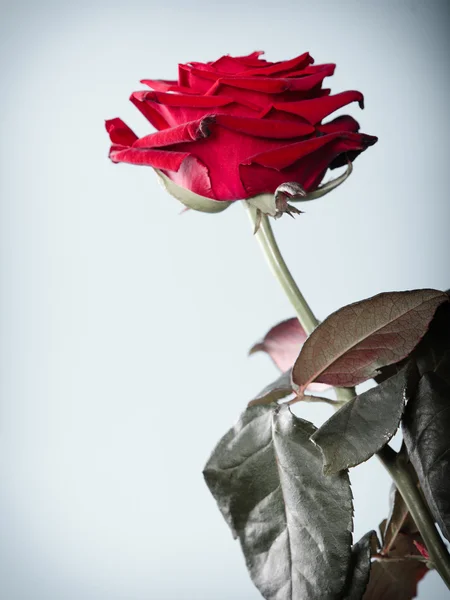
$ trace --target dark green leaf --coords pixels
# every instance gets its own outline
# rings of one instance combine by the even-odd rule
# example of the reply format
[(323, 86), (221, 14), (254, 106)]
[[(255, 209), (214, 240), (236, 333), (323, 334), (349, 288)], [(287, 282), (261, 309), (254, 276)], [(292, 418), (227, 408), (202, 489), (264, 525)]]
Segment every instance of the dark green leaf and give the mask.
[(422, 376), (416, 391), (408, 402), (402, 425), (404, 438), (411, 461), (417, 473), (421, 487), (434, 517), (446, 538), (450, 541), (450, 384), (442, 377), (434, 372), (429, 372)]
[(438, 306), (450, 299), (446, 293), (435, 290), (423, 289), (403, 292), (383, 293), (368, 299), (343, 307), (331, 315), (315, 329), (304, 344), (293, 368), (293, 381), (298, 387), (299, 394), (303, 393), (307, 386), (314, 381), (336, 386), (354, 386), (377, 375), (381, 367), (398, 362), (410, 354), (425, 334)]
[(293, 391), (291, 379), (291, 375), (292, 369), (290, 369), (281, 375), (273, 382), (264, 388), (247, 406), (252, 406), (262, 404), (269, 404), (277, 401), (290, 395)]
[(450, 384), (450, 304), (445, 302), (438, 310), (430, 326), (429, 330), (413, 354), (413, 358), (415, 359), (420, 375), (424, 375), (426, 372), (433, 371), (436, 373)]
[(393, 436), (397, 430), (404, 407), (405, 398), (404, 393), (411, 368), (406, 365), (402, 370), (376, 387), (369, 390), (356, 397), (347, 403), (334, 414), (317, 430), (312, 439), (320, 448), (324, 457), (324, 470), (326, 474), (335, 473), (343, 469), (355, 466), (365, 461), (382, 448)]
[(222, 438), (205, 467), (204, 475), (207, 483), (234, 535), (239, 538), (252, 579), (266, 600), (336, 600), (343, 592), (351, 555), (352, 501), (349, 479), (346, 472), (330, 477), (323, 476), (321, 453), (309, 439), (316, 429), (312, 424), (294, 416), (286, 405), (253, 406), (244, 412), (237, 425)]
[(379, 373), (374, 379), (379, 383), (390, 377), (400, 370), (407, 361), (416, 363), (420, 376), (430, 371), (435, 371), (448, 382), (450, 382), (450, 303), (445, 302), (438, 308), (434, 317), (426, 334), (413, 352), (410, 357), (392, 365), (381, 368)]
[(348, 581), (344, 595), (342, 600), (361, 600), (368, 584), (370, 574), (372, 550), (374, 543), (376, 544), (376, 533), (372, 530), (360, 539), (352, 548), (351, 565)]

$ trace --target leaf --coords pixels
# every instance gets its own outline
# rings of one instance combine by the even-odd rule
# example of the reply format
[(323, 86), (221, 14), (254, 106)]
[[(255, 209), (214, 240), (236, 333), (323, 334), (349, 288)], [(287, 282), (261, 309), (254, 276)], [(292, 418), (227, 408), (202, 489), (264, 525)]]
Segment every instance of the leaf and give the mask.
[[(249, 352), (249, 355), (262, 351), (268, 354), (274, 363), (283, 373), (287, 371), (291, 372), (293, 366), (299, 354), (301, 348), (307, 337), (306, 333), (296, 317), (281, 322), (274, 326), (269, 331), (261, 341), (253, 345)], [(311, 391), (321, 392), (330, 387), (327, 385), (314, 383), (307, 387)]]
[(395, 539), (395, 543), (390, 549), (386, 556), (377, 558), (372, 564), (369, 583), (362, 600), (410, 600), (417, 596), (417, 583), (428, 573), (428, 567), (416, 545), (416, 538), (421, 539), (419, 535), (399, 533)]
[(381, 367), (395, 363), (407, 356), (423, 337), (438, 306), (450, 299), (446, 293), (435, 290), (425, 289), (403, 292), (383, 293), (368, 299), (346, 306), (331, 315), (317, 327), (304, 344), (293, 369), (293, 380), (300, 395), (310, 383), (314, 381), (335, 386), (354, 386), (376, 375)]
[[(417, 388), (416, 392), (408, 402), (402, 424), (404, 440), (412, 463), (417, 473), (421, 487), (433, 515), (447, 540), (450, 540), (450, 390), (450, 384), (442, 377), (434, 372), (428, 372), (423, 375)], [(450, 361), (446, 363), (447, 370), (450, 366)]]
[(250, 355), (260, 351), (267, 353), (279, 369), (283, 372), (291, 369), (307, 336), (303, 328), (296, 317), (281, 322), (270, 329), (263, 339), (263, 340), (253, 345), (249, 352)]
[(316, 432), (312, 437), (312, 441), (320, 447), (324, 457), (324, 473), (329, 474), (355, 466), (365, 461), (382, 448), (394, 435), (399, 425), (405, 402), (404, 392), (411, 368), (408, 364), (398, 373), (378, 386), (363, 393), (342, 406), (339, 411), (333, 414)]
[(414, 522), (408, 512), (401, 528), (392, 539), (388, 548), (389, 523), (397, 520), (394, 515), (398, 514), (400, 521), (404, 515), (403, 502), (400, 495), (393, 485), (393, 506), (390, 518), (383, 521), (380, 525), (380, 530), (383, 541), (383, 548), (372, 563), (371, 572), (368, 587), (362, 600), (410, 600), (416, 597), (418, 583), (428, 571), (427, 563), (423, 559), (421, 549), (426, 551), (421, 537)]
[(404, 364), (409, 360), (415, 362), (421, 376), (429, 371), (435, 371), (450, 383), (450, 370), (446, 365), (450, 359), (450, 302), (445, 302), (438, 308), (427, 332), (413, 352), (408, 358), (389, 366), (383, 367), (374, 379), (379, 383), (390, 377), (401, 369)]
[(293, 393), (293, 389), (291, 379), (291, 369), (282, 374), (273, 382), (264, 388), (247, 406), (252, 406), (264, 404), (270, 404), (288, 396)]
[(361, 600), (368, 584), (370, 574), (372, 549), (376, 540), (376, 533), (373, 530), (361, 538), (352, 548), (351, 563), (351, 568), (349, 572), (349, 578), (343, 598), (343, 600)]
[(445, 303), (438, 309), (427, 333), (414, 352), (413, 357), (415, 360), (421, 376), (430, 371), (434, 371), (441, 377), (450, 384), (450, 303)]
[(342, 594), (350, 561), (352, 520), (352, 496), (347, 472), (326, 478), (322, 473), (320, 452), (309, 439), (316, 429), (312, 424), (294, 416), (286, 405), (253, 406), (244, 412), (237, 425), (224, 436), (214, 451), (204, 470), (205, 480), (230, 528), (239, 539), (252, 580), (266, 600), (334, 600)]
[(363, 600), (410, 600), (416, 597), (417, 593), (417, 584), (424, 576), (428, 570), (425, 564), (417, 560), (412, 559), (396, 560), (383, 559), (385, 560), (377, 560), (372, 563), (369, 581)]

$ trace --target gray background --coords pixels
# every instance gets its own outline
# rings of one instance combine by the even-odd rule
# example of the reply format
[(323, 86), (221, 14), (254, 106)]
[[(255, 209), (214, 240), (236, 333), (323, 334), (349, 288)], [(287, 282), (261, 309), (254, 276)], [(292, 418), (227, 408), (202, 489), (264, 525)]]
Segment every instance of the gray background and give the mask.
[[(0, 597), (4, 600), (252, 600), (260, 597), (248, 579), (241, 555), (202, 480), (201, 470), (215, 442), (235, 420), (247, 401), (277, 374), (275, 368), (263, 354), (247, 359), (246, 350), (272, 325), (293, 313), (263, 261), (242, 208), (238, 204), (220, 215), (180, 214), (180, 205), (161, 190), (151, 169), (109, 164), (103, 119), (120, 116), (142, 135), (151, 129), (127, 99), (142, 77), (169, 78), (176, 76), (176, 62), (211, 60), (225, 53), (241, 54), (265, 48), (269, 60), (287, 59), (309, 49), (318, 62), (338, 62), (332, 90), (358, 89), (366, 93), (366, 111), (350, 108), (367, 133), (379, 135), (380, 142), (357, 161), (350, 181), (294, 221), (284, 217), (275, 227), (282, 249), (305, 295), (320, 318), (344, 304), (385, 290), (450, 286), (448, 225), (449, 219), (449, 48), (448, 43), (449, 1), (319, 2), (286, 0), (215, 3), (166, 1), (18, 2), (2, 4), (0, 29), (1, 95), (1, 233)], [(356, 509), (356, 538), (377, 525), (386, 514), (389, 479), (374, 459), (352, 472)], [(449, 596), (434, 572), (420, 586), (419, 598), (438, 600)], [(301, 414), (319, 423), (328, 413), (326, 408), (305, 408)]]

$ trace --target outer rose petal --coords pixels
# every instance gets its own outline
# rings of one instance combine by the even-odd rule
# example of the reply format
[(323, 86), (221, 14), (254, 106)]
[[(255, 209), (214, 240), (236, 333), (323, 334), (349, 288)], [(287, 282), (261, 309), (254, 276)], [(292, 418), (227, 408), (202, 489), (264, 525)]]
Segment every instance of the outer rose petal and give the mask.
[(105, 125), (106, 129), (110, 136), (111, 142), (121, 145), (125, 146), (129, 146), (133, 144), (138, 138), (136, 134), (119, 118), (109, 120), (105, 121)]
[(223, 126), (250, 136), (277, 139), (290, 139), (298, 137), (308, 136), (314, 132), (314, 128), (307, 123), (297, 122), (266, 120), (222, 114), (215, 117), (215, 122)]
[(359, 131), (359, 123), (352, 117), (347, 115), (343, 115), (338, 117), (327, 123), (317, 126), (317, 130), (325, 134), (340, 132), (353, 132), (355, 133)]
[(181, 94), (195, 94), (195, 92), (189, 88), (178, 85), (177, 81), (165, 80), (158, 80), (144, 79), (139, 82), (148, 86), (156, 91), (163, 92), (175, 92)]
[(247, 55), (234, 57), (234, 59), (244, 64), (248, 67), (256, 67), (263, 66), (266, 64), (271, 64), (270, 62), (260, 58), (264, 53), (264, 51), (255, 51)]
[(333, 158), (338, 155), (349, 150), (362, 150), (378, 141), (376, 137), (358, 133), (338, 132), (334, 133), (283, 146), (276, 149), (261, 153), (252, 157), (247, 164), (258, 164), (262, 166), (274, 169), (279, 170), (292, 166), (293, 164), (319, 150), (319, 155), (324, 157), (327, 152), (334, 155)]
[[(189, 145), (208, 136), (212, 118), (205, 118), (200, 120), (185, 124), (175, 128), (168, 129), (154, 133), (137, 140), (129, 147), (113, 143), (110, 150), (110, 157), (113, 162), (124, 162), (132, 164), (149, 166), (162, 171), (169, 176), (176, 184), (189, 189), (195, 193), (205, 197), (214, 198), (208, 170), (204, 163), (196, 157), (191, 155)], [(108, 121), (106, 126), (112, 138), (116, 136), (116, 130)]]
[(133, 93), (130, 99), (156, 129), (163, 129), (176, 126), (187, 122), (199, 119), (211, 113), (223, 112), (243, 116), (256, 116), (260, 110), (258, 106), (249, 107), (237, 104), (231, 96), (210, 96), (178, 94), (142, 91)]
[(152, 166), (153, 168), (174, 171), (178, 171), (183, 163), (189, 156), (189, 152), (170, 152), (162, 150), (143, 149), (139, 149), (131, 147), (126, 147), (112, 144), (109, 155), (112, 161), (116, 163), (123, 162), (136, 165)]
[(184, 204), (187, 208), (208, 213), (214, 213), (221, 212), (230, 206), (231, 202), (221, 201), (214, 200), (197, 194), (184, 187), (179, 186), (162, 172), (158, 170), (156, 170), (157, 175), (159, 176), (162, 184), (168, 193)]
[[(309, 191), (319, 184), (326, 170), (341, 153), (361, 150), (374, 139), (360, 134), (339, 132), (314, 138), (304, 139), (312, 133), (311, 125), (304, 123), (281, 122), (223, 115), (210, 116), (172, 128), (167, 128), (137, 140), (129, 148), (115, 144), (111, 149), (110, 157), (113, 161), (151, 166), (163, 171), (177, 184), (203, 196), (217, 200), (231, 201), (248, 198), (264, 193), (273, 193), (278, 185), (287, 181), (298, 181)], [(286, 144), (287, 139), (295, 143)], [(188, 156), (193, 158), (187, 163)]]
[(274, 103), (272, 107), (277, 110), (294, 114), (305, 119), (312, 124), (318, 123), (330, 114), (352, 102), (357, 101), (362, 109), (364, 105), (363, 95), (357, 91), (347, 91), (336, 95), (295, 102)]
[(281, 73), (288, 73), (292, 71), (297, 71), (303, 69), (315, 61), (308, 52), (306, 52), (292, 59), (278, 62), (267, 66), (255, 69), (249, 70), (246, 72), (246, 76), (267, 76), (278, 75)]
[(233, 57), (229, 55), (225, 55), (214, 61), (207, 63), (190, 62), (189, 65), (191, 65), (202, 70), (218, 71), (219, 72), (229, 74), (238, 74), (254, 68), (258, 69), (263, 68), (267, 65), (271, 65), (274, 64), (259, 58), (265, 52), (258, 51), (250, 54), (250, 55), (238, 57)]
[(215, 122), (215, 117), (210, 115), (201, 119), (182, 124), (178, 126), (153, 133), (136, 140), (133, 145), (134, 148), (140, 148), (144, 149), (159, 148), (194, 141), (208, 137), (210, 133), (209, 127)]
[(243, 163), (240, 167), (241, 179), (248, 195), (252, 196), (266, 192), (273, 192), (278, 186), (287, 181), (295, 181), (300, 184), (308, 191), (315, 189), (321, 181), (327, 169), (339, 155), (343, 155), (342, 160), (345, 161), (345, 153), (352, 151), (359, 153), (377, 141), (375, 137), (351, 133), (335, 133), (293, 144), (252, 157), (247, 163)]
[[(176, 150), (190, 152), (208, 167), (212, 191), (212, 198), (229, 201), (249, 198), (252, 194), (248, 193), (242, 183), (240, 172), (238, 165), (263, 150), (269, 151), (276, 151), (287, 143), (287, 136), (298, 136), (288, 141), (304, 139), (306, 132), (303, 128), (304, 124), (298, 123), (294, 126), (290, 123), (284, 123), (278, 124), (274, 121), (262, 121), (255, 119), (238, 118), (227, 115), (217, 115), (214, 123), (211, 124), (211, 136), (206, 140), (200, 140), (192, 144), (179, 144)], [(268, 190), (273, 193), (275, 188)]]

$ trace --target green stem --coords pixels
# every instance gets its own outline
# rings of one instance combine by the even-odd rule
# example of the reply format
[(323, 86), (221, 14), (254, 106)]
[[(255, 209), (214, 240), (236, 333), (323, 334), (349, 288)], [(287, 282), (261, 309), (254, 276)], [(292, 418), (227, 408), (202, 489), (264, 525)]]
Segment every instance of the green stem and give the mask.
[[(405, 464), (397, 457), (397, 453), (387, 444), (377, 455), (391, 476), (416, 524), (429, 552), (431, 561), (446, 584), (450, 589), (450, 556), (437, 531), (427, 505), (413, 481)], [(298, 318), (307, 335), (311, 334), (319, 323), (299, 289), (290, 272), (282, 256), (274, 236), (268, 217), (263, 214), (259, 229), (255, 235), (275, 276), (278, 280), (294, 308)], [(355, 388), (335, 388), (339, 403), (351, 400), (355, 395)], [(257, 220), (256, 209), (247, 205), (251, 221), (255, 227)]]
[[(319, 323), (293, 278), (283, 258), (274, 236), (272, 228), (269, 219), (266, 215), (262, 215), (259, 228), (255, 236), (258, 241), (269, 264), (273, 273), (281, 285), (286, 295), (290, 301), (295, 311), (301, 325), (308, 336), (312, 333)], [(337, 399), (342, 402), (351, 400), (354, 395), (354, 390), (343, 388), (335, 388)], [(257, 213), (255, 208), (246, 204), (252, 224), (255, 226), (257, 219)]]
[[(281, 254), (273, 233), (268, 217), (264, 214), (261, 219), (260, 226), (255, 236), (260, 244), (262, 249), (275, 276), (278, 280), (291, 303), (303, 328), (309, 336), (319, 323), (299, 289), (290, 272)], [(256, 223), (256, 209), (247, 205), (253, 225)]]
[(443, 580), (450, 590), (450, 558), (447, 549), (442, 540), (436, 528), (427, 506), (419, 490), (415, 484), (404, 462), (400, 457), (390, 446), (387, 445), (376, 454), (391, 476), (421, 534), (429, 553), (431, 561)]

